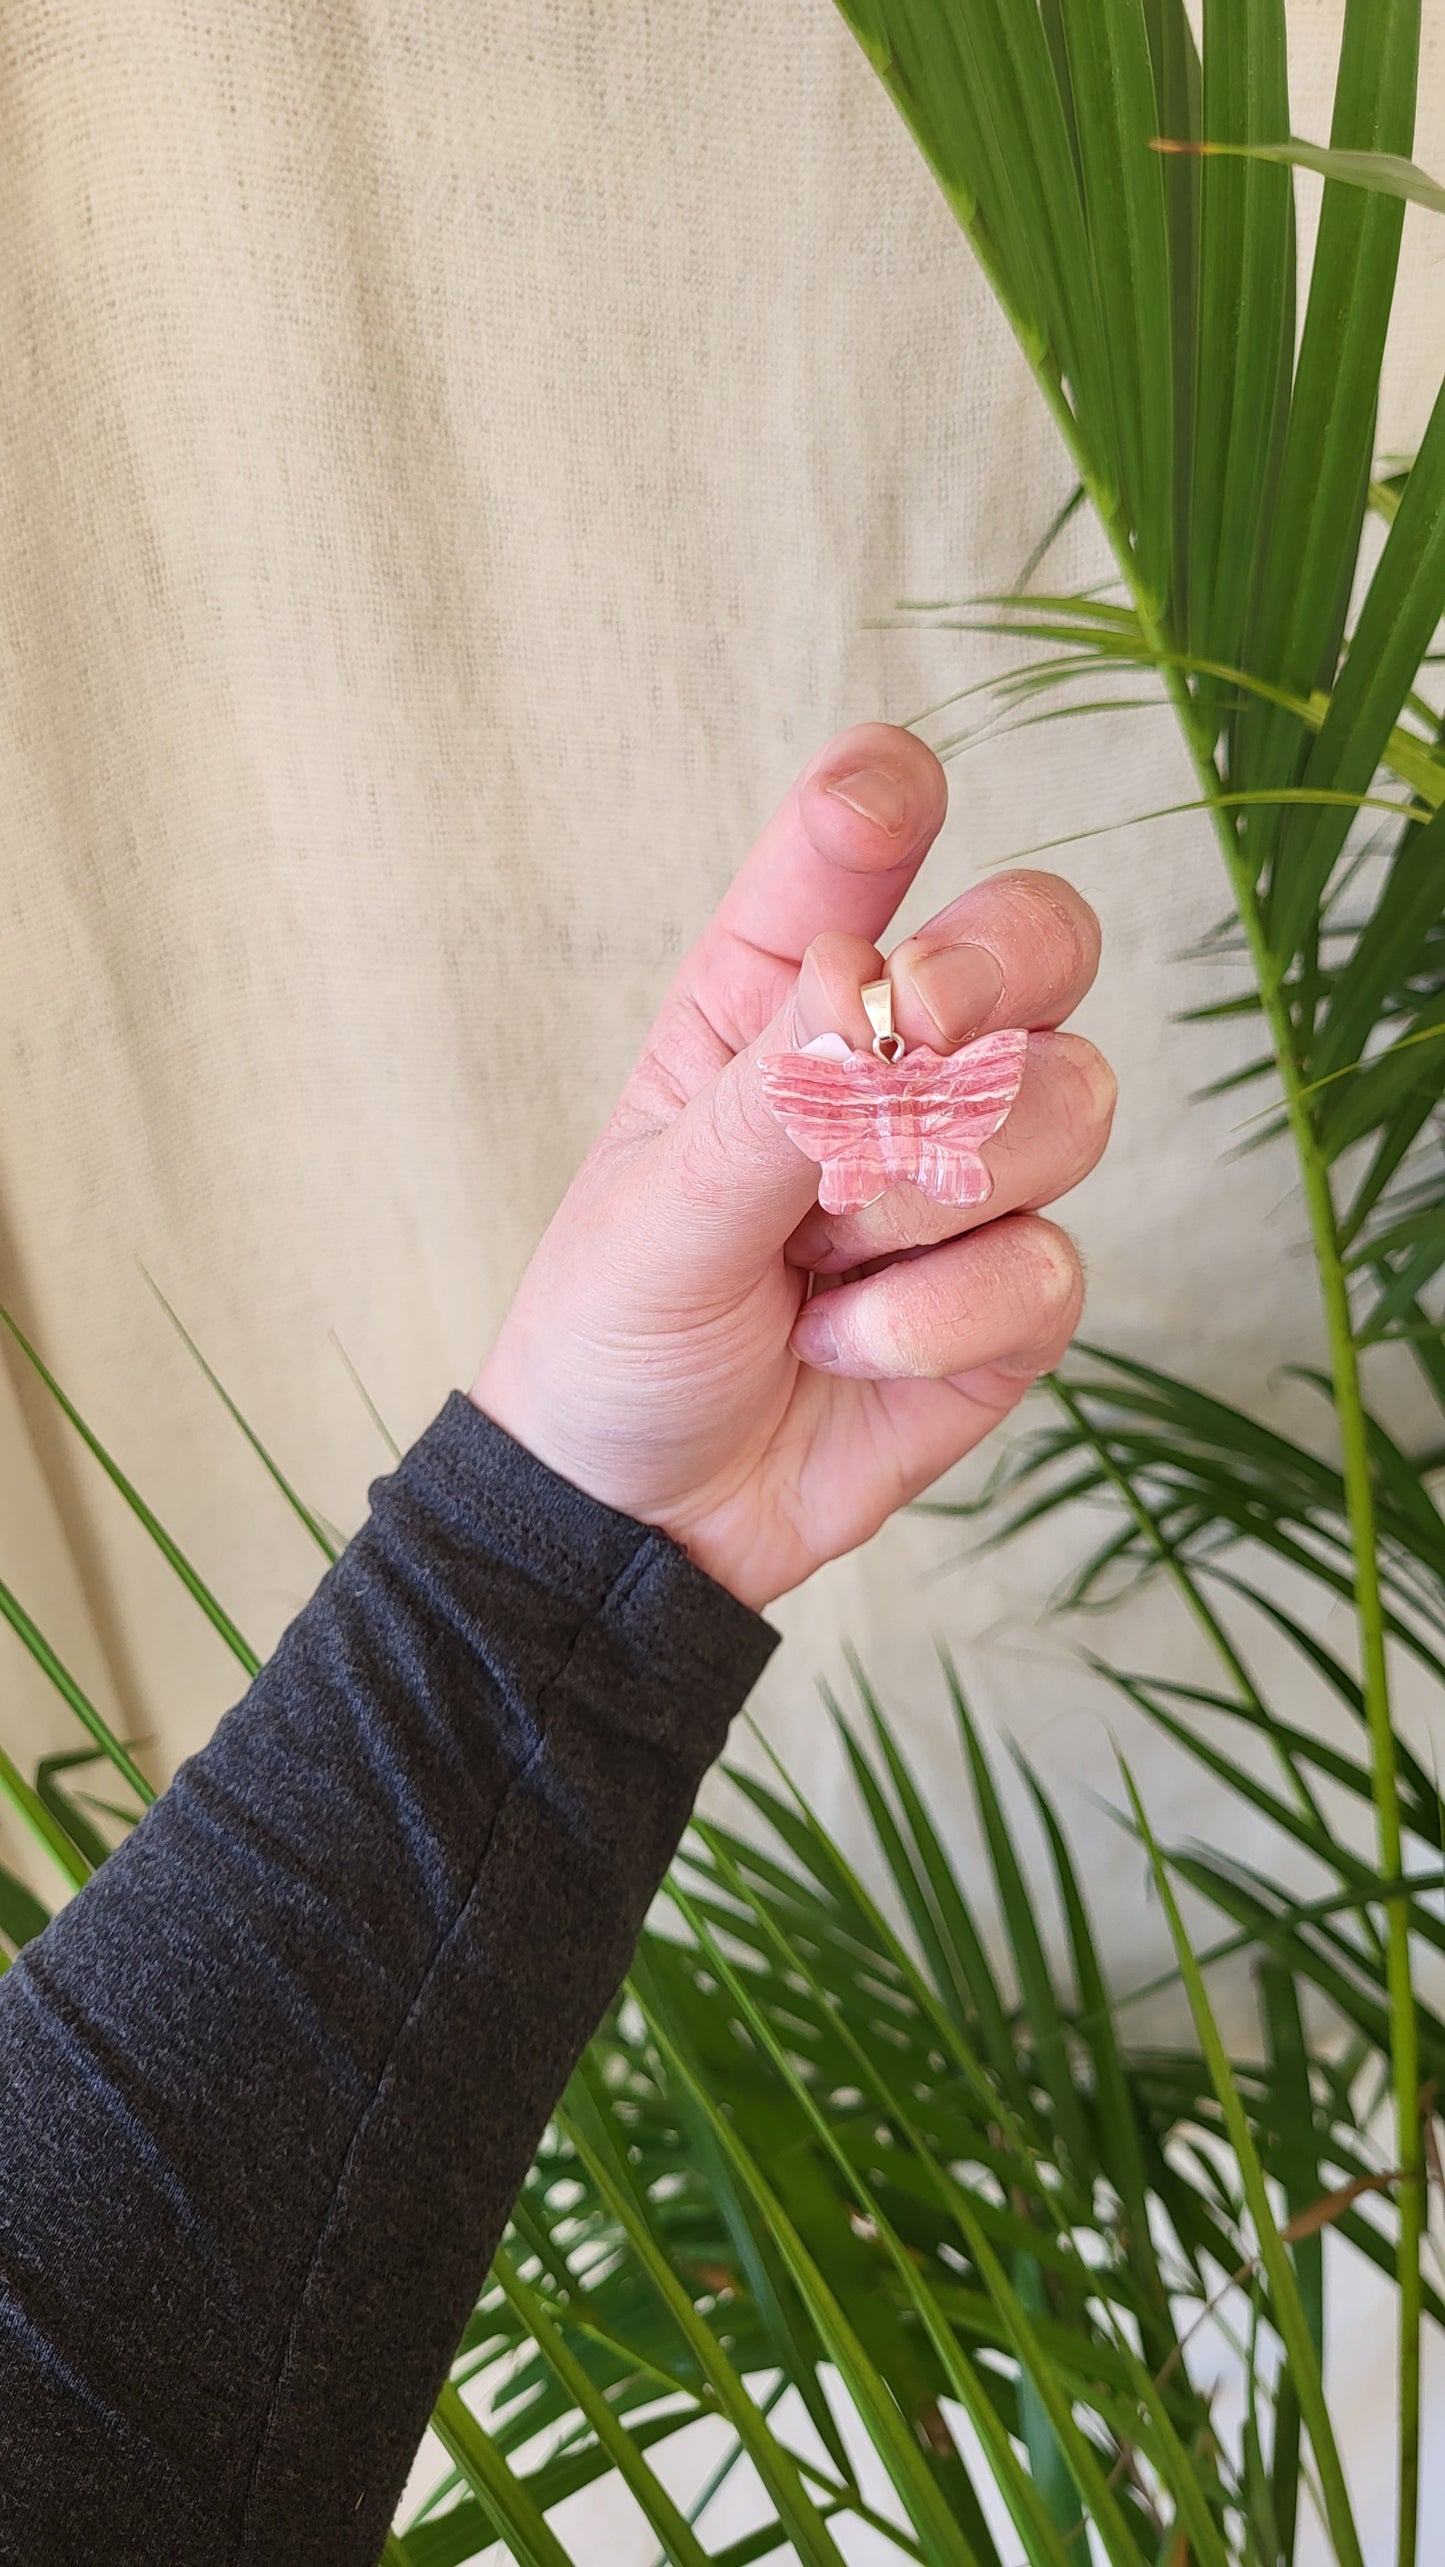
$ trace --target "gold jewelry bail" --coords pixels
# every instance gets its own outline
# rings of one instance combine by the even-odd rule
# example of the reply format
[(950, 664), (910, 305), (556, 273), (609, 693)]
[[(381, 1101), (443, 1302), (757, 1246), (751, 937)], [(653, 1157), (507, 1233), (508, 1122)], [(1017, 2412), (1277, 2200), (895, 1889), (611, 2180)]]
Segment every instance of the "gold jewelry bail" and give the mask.
[(873, 1031), (872, 1049), (875, 1055), (886, 1062), (892, 1063), (902, 1055), (904, 1048), (902, 1038), (895, 1032), (893, 1018), (893, 987), (890, 979), (884, 978), (862, 986), (860, 996)]

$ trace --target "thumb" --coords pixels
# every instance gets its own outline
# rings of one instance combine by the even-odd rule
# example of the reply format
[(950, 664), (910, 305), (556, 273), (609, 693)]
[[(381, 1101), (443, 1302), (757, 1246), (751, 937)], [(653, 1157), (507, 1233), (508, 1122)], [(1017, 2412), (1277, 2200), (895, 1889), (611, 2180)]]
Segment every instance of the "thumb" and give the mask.
[(860, 936), (836, 932), (818, 937), (805, 953), (794, 990), (758, 1040), (729, 1061), (656, 1138), (646, 1153), (648, 1214), (655, 1225), (652, 1242), (675, 1284), (687, 1289), (725, 1289), (748, 1282), (781, 1251), (818, 1192), (819, 1167), (788, 1139), (765, 1097), (758, 1064), (767, 1056), (803, 1046), (829, 1031), (865, 1047), (872, 1035), (859, 992), (882, 975), (883, 963), (877, 948)]

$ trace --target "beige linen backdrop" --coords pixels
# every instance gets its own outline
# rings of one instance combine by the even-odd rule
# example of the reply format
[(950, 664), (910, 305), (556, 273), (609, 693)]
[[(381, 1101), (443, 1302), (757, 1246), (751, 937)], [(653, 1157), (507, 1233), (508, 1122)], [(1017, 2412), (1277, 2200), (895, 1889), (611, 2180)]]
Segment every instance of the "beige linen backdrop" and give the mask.
[[(185, 1353), (144, 1280), (148, 1270), (309, 1501), (349, 1531), (387, 1454), (338, 1348), (402, 1440), (469, 1374), (682, 949), (805, 757), (846, 722), (909, 717), (990, 665), (982, 644), (879, 629), (899, 598), (959, 596), (1010, 582), (1070, 485), (1065, 459), (1015, 348), (901, 123), (825, 0), (9, 0), (0, 27), (0, 812), (5, 838), (0, 1293), (257, 1647), (267, 1649), (313, 1584), (319, 1561)], [(1228, 1163), (1237, 1105), (1191, 1106), (1190, 1090), (1235, 1056), (1218, 1032), (1173, 1030), (1170, 1013), (1218, 982), (1175, 959), (1223, 899), (1206, 831), (1188, 817), (1085, 839), (1059, 856), (1104, 915), (1108, 961), (1082, 1022), (1116, 1057), (1123, 1093), (1113, 1158), (1069, 1209), (1091, 1266), (1091, 1332), (1301, 1417), (1271, 1374), (1317, 1342), (1288, 1166), (1267, 1154)], [(1108, 1783), (1106, 1711), (1039, 1610), (1070, 1556), (1059, 1531), (999, 1561), (933, 1574), (962, 1548), (957, 1530), (912, 1519), (778, 1611), (790, 1639), (759, 1698), (764, 1727), (850, 1836), (853, 1826), (812, 1689), (852, 1637), (900, 1718), (931, 1792), (965, 1838), (932, 1642), (952, 1641), (987, 1720), (1020, 1734), (1061, 1785), (1121, 1967), (1138, 1960), (1140, 1877), (1084, 1788)], [(0, 1362), (0, 1572), (164, 1777), (238, 1691), (237, 1670), (9, 1349)], [(1035, 729), (956, 763), (951, 817), (909, 921), (1015, 850), (1185, 799), (1191, 787), (1165, 713)], [(1408, 448), (1440, 367), (1443, 227), (1413, 213), (1382, 445)], [(0, 1736), (25, 1761), (70, 1732), (55, 1699), (7, 1640)], [(1298, 0), (1295, 127), (1325, 134), (1337, 12)], [(1163, 1826), (1202, 1823), (1197, 1780), (1145, 1745), (1145, 1781)], [(1445, 163), (1445, 84), (1438, 20), (1429, 31), (1419, 157)], [(1128, 1656), (1185, 1649), (1167, 1602), (1146, 1602), (1114, 1635)], [(1050, 562), (1061, 579), (1096, 565), (1082, 530)]]

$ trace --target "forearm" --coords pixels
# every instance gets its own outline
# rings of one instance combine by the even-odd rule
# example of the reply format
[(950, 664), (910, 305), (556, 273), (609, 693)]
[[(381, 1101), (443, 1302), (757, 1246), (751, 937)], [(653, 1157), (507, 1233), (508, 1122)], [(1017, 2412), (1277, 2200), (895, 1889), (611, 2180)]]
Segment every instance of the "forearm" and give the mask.
[(770, 1652), (774, 1636), (657, 1535), (576, 1495), (456, 1397), (374, 1499), (374, 1513), (250, 1690), (129, 1841), (0, 1985), (4, 2192), (0, 2213), (1, 2549), (35, 2567), (87, 2559), (361, 2562), (375, 2558), (409, 2458), (547, 2113), (626, 1966), (638, 1928), (730, 1717)]

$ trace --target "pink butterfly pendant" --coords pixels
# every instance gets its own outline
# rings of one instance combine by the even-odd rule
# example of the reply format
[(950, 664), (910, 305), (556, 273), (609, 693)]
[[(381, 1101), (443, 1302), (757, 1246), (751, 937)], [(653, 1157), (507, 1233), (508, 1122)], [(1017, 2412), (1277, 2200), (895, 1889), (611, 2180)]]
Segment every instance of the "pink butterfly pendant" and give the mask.
[(1025, 1067), (1028, 1034), (1015, 1028), (991, 1033), (944, 1057), (923, 1046), (894, 1061), (850, 1049), (839, 1036), (824, 1036), (802, 1050), (765, 1057), (759, 1064), (766, 1099), (791, 1141), (822, 1166), (818, 1202), (828, 1212), (842, 1215), (863, 1209), (893, 1185), (908, 1181), (942, 1204), (968, 1208), (988, 1200), (994, 1182), (977, 1149), (1002, 1125), (1017, 1096)]

